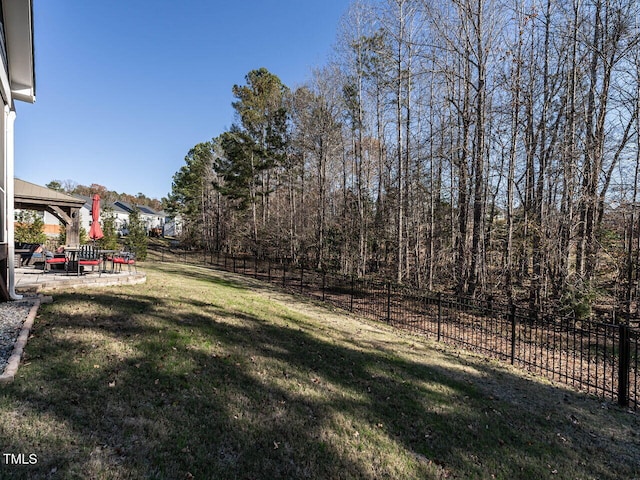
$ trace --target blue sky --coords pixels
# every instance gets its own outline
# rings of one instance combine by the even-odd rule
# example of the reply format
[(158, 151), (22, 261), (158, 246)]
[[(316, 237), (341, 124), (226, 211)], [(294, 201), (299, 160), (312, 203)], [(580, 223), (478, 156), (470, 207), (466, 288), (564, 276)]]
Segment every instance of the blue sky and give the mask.
[(232, 1), (194, 0), (117, 0), (108, 2), (59, 0), (34, 0), (34, 17), (36, 73), (36, 101), (34, 105), (18, 103), (15, 130), (15, 173), (17, 178), (43, 185), (54, 179), (87, 185), (97, 183), (117, 192), (160, 198), (170, 193), (172, 176), (184, 163), (184, 158), (190, 148), (223, 132), (234, 122), (231, 89), (234, 84), (245, 84), (245, 76), (250, 70), (265, 67), (292, 89), (306, 81), (312, 69), (325, 64), (335, 41), (338, 24), (349, 6), (349, 0), (252, 0)]

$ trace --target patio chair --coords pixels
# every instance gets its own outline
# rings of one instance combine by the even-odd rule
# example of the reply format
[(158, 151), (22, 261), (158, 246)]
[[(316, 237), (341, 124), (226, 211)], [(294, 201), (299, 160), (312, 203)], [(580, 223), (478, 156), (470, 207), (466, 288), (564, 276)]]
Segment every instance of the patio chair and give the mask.
[(16, 253), (19, 254), (20, 260), (17, 266), (35, 266), (36, 263), (43, 263), (45, 256), (45, 250), (41, 244), (16, 243)]
[(131, 268), (133, 265), (135, 273), (137, 273), (136, 263), (135, 256), (132, 252), (121, 252), (113, 256), (113, 261), (114, 269), (117, 264), (118, 272), (122, 272), (122, 266), (127, 264), (129, 272), (131, 272)]
[(66, 271), (67, 263), (67, 257), (63, 254), (55, 254), (53, 257), (45, 256), (44, 265), (44, 273), (51, 271), (52, 265), (62, 265)]
[(99, 277), (103, 271), (100, 267), (102, 263), (102, 257), (94, 246), (90, 245), (83, 245), (78, 253), (77, 260), (77, 274), (79, 277), (84, 268), (90, 266), (93, 273), (96, 266), (98, 267)]

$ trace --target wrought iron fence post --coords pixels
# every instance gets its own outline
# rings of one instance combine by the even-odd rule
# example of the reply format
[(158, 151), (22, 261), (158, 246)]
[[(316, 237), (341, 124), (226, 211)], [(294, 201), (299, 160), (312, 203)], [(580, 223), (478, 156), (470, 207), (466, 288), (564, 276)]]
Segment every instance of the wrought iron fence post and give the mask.
[(623, 407), (627, 407), (629, 404), (629, 393), (628, 389), (629, 383), (630, 359), (630, 343), (629, 326), (625, 324), (619, 324), (619, 343), (618, 388), (618, 404)]
[(511, 346), (510, 361), (513, 366), (515, 361), (516, 339), (516, 305), (510, 302), (509, 306), (508, 319), (510, 323), (511, 327)]
[(353, 312), (354, 291), (354, 276), (352, 273), (351, 278), (351, 282), (350, 301), (350, 311)]
[(300, 283), (300, 293), (303, 293), (303, 288), (304, 270), (304, 263), (301, 263)]
[(284, 259), (282, 261), (283, 267), (282, 286), (285, 287), (286, 287), (286, 259), (282, 258)]
[(246, 274), (246, 256), (243, 255), (243, 274)]
[(254, 255), (254, 278), (257, 279), (258, 277), (258, 256), (256, 255)]
[(325, 295), (326, 277), (326, 273), (323, 269), (322, 274), (322, 300), (324, 303), (325, 299)]
[(268, 257), (268, 282), (271, 283), (271, 257)]
[(387, 283), (387, 322), (390, 323), (391, 321), (391, 283), (389, 280)]
[(438, 309), (437, 322), (437, 341), (440, 342), (441, 340), (442, 317), (442, 293), (440, 292), (438, 293), (437, 302)]
[(236, 273), (236, 259), (235, 255), (232, 257), (233, 261), (233, 272)]

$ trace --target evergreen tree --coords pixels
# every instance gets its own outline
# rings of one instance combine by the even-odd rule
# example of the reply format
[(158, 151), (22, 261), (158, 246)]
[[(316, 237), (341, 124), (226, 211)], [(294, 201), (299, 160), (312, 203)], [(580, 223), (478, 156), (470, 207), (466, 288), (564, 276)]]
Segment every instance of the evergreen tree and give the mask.
[(254, 249), (259, 250), (260, 240), (259, 230), (265, 230), (270, 213), (269, 197), (276, 187), (274, 171), (285, 163), (287, 149), (289, 144), (288, 131), (288, 121), (289, 117), (285, 104), (289, 91), (279, 78), (264, 68), (249, 72), (246, 77), (247, 85), (243, 86), (233, 85), (233, 94), (238, 100), (232, 104), (240, 119), (242, 125), (233, 125), (230, 131), (221, 135), (220, 142), (223, 152), (215, 165), (216, 172), (225, 182), (217, 184), (219, 191), (230, 199), (239, 200), (236, 205), (240, 210), (251, 209), (251, 237)]
[(255, 206), (256, 198), (261, 193), (257, 190), (261, 185), (260, 174), (269, 166), (261, 157), (259, 147), (247, 132), (242, 131), (236, 126), (232, 126), (231, 130), (222, 134), (219, 139), (224, 155), (216, 159), (214, 167), (221, 180), (215, 183), (216, 188), (224, 195), (233, 200), (239, 200), (236, 205), (239, 210), (245, 210), (250, 206)]
[(129, 234), (126, 239), (125, 244), (129, 250), (135, 253), (137, 259), (141, 261), (145, 261), (147, 254), (147, 250), (148, 240), (145, 226), (140, 216), (139, 208), (135, 207), (129, 216)]
[(207, 212), (211, 210), (211, 204), (213, 193), (213, 172), (212, 167), (214, 155), (214, 142), (204, 142), (198, 144), (190, 150), (185, 158), (185, 163), (173, 178), (172, 191), (165, 203), (165, 207), (170, 214), (182, 216), (183, 222), (183, 242), (191, 245), (210, 244), (210, 239), (212, 232), (211, 222)]
[(115, 216), (112, 208), (108, 206), (103, 209), (102, 216), (102, 224), (103, 238), (98, 241), (101, 248), (110, 250), (114, 250), (118, 248), (118, 245), (116, 227)]
[(22, 243), (42, 244), (46, 242), (46, 236), (44, 232), (44, 222), (42, 218), (34, 212), (28, 211), (21, 211), (16, 219), (15, 234), (15, 241)]
[(53, 190), (60, 192), (64, 192), (64, 189), (61, 182), (58, 180), (53, 180), (48, 183), (45, 186), (50, 189)]

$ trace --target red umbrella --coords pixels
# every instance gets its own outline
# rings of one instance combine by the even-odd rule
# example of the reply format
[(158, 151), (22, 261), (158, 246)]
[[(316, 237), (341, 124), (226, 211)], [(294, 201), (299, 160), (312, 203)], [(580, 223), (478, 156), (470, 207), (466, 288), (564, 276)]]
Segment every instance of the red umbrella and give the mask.
[(95, 241), (96, 240), (103, 238), (104, 234), (103, 233), (99, 222), (100, 214), (100, 197), (97, 193), (93, 195), (92, 204), (91, 215), (93, 220), (90, 229), (89, 233), (89, 237)]

